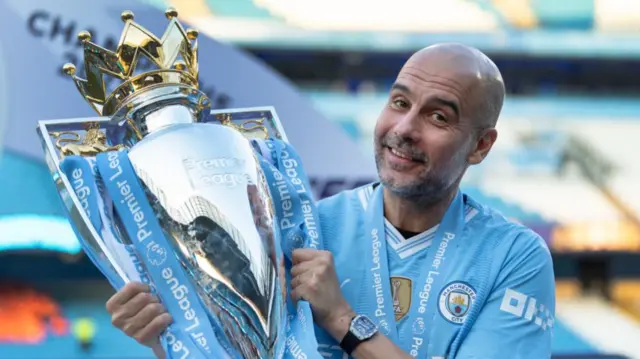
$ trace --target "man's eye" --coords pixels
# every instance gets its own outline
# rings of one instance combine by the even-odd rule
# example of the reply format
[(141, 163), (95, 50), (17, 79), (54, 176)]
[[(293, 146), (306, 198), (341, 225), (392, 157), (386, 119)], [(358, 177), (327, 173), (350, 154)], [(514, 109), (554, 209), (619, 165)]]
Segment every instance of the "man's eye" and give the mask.
[(438, 122), (447, 122), (447, 120), (445, 116), (439, 113), (433, 113), (431, 118)]
[(398, 99), (399, 100), (395, 100), (392, 102), (394, 107), (402, 109), (407, 108), (408, 108), (409, 104), (406, 101)]

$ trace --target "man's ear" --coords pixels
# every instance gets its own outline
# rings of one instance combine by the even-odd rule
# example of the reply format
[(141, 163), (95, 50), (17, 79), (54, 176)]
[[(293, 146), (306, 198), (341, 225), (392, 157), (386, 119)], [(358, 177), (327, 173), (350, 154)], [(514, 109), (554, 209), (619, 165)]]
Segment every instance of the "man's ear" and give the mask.
[(475, 165), (481, 163), (485, 158), (488, 154), (496, 140), (498, 134), (496, 128), (490, 128), (482, 131), (476, 142), (473, 150), (470, 154), (468, 158), (468, 163), (471, 165)]

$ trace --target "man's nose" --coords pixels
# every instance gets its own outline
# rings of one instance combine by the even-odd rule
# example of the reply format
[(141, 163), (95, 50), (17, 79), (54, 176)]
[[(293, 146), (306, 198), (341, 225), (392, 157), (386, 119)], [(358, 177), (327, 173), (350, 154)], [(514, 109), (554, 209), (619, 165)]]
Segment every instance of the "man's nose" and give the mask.
[(420, 138), (421, 124), (418, 115), (417, 111), (412, 110), (405, 113), (398, 121), (394, 127), (394, 132), (398, 135), (413, 142), (418, 142)]

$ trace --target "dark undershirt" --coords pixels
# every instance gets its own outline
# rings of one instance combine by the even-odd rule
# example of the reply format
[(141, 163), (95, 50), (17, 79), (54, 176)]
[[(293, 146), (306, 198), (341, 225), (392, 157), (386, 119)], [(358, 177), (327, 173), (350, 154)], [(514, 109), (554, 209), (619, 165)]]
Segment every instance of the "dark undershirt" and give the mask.
[(403, 237), (404, 240), (409, 239), (419, 234), (420, 233), (407, 231), (396, 227), (396, 228), (398, 231)]

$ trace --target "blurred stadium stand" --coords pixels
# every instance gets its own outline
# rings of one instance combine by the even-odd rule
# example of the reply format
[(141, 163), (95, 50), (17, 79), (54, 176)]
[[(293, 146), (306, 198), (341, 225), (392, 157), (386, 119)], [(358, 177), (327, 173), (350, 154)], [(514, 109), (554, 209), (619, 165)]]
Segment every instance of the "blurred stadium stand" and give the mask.
[[(171, 4), (204, 34), (239, 45), (300, 86), (323, 112), (362, 145), (362, 150), (371, 153), (373, 125), (398, 70), (412, 51), (435, 42), (458, 41), (481, 48), (501, 67), (510, 95), (499, 124), (500, 138), (486, 163), (470, 170), (462, 186), (475, 198), (530, 226), (544, 237), (553, 252), (556, 269), (558, 306), (553, 338), (554, 358), (589, 359), (640, 358), (640, 164), (636, 152), (640, 129), (640, 104), (634, 99), (640, 91), (640, 3), (618, 0), (476, 0), (367, 2), (367, 12), (356, 0), (270, 0), (143, 0), (161, 8)], [(5, 153), (0, 164), (0, 251), (0, 277), (7, 282), (0, 286), (0, 359), (153, 358), (150, 352), (113, 329), (103, 304), (113, 290), (79, 250), (72, 233), (65, 229), (54, 190), (45, 167), (11, 153)]]

